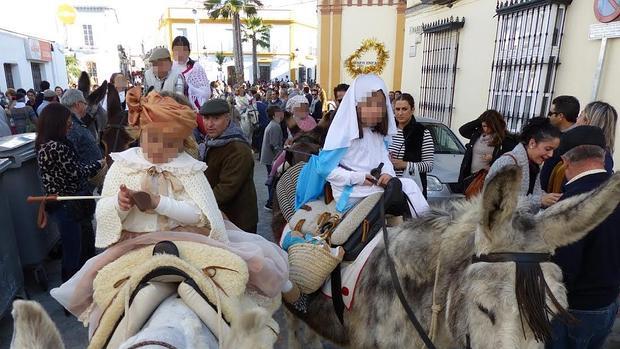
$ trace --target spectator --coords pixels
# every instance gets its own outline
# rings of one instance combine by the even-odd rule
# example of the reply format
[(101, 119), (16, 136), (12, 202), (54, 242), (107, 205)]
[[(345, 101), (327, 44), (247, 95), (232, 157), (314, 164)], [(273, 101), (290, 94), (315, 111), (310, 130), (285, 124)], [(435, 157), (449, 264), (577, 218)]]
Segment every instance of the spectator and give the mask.
[(57, 102), (58, 101), (57, 96), (54, 91), (48, 89), (43, 92), (43, 100), (39, 105), (36, 111), (38, 115), (40, 115), (45, 107), (49, 104), (53, 102)]
[[(548, 349), (581, 348), (601, 349), (608, 335), (612, 330), (618, 310), (618, 300), (620, 285), (620, 240), (617, 233), (620, 225), (620, 209), (616, 208), (612, 214), (580, 240), (559, 248), (555, 252), (553, 260), (562, 270), (564, 284), (566, 288), (568, 301), (568, 311), (577, 320), (574, 324), (568, 325), (557, 319), (553, 319), (553, 340), (545, 346)], [(581, 144), (572, 148), (558, 149), (566, 168), (565, 172), (568, 182), (561, 200), (589, 192), (598, 188), (611, 177), (604, 168), (604, 162), (606, 141), (600, 129), (581, 135), (579, 139), (574, 139), (571, 144)], [(563, 140), (572, 136), (567, 132)]]
[(390, 101), (392, 104), (392, 106), (395, 101), (395, 95), (394, 91), (389, 91), (389, 97)]
[(29, 89), (26, 93), (26, 99), (27, 97), (26, 104), (26, 105), (31, 107), (37, 114), (38, 117), (38, 114), (36, 110), (36, 93), (33, 89)]
[(310, 87), (306, 84), (303, 88), (303, 94), (306, 98), (308, 100), (308, 104), (311, 104), (313, 99), (313, 95), (310, 92)]
[(6, 91), (6, 95), (8, 102), (7, 108), (10, 115), (10, 110), (12, 109), (16, 102), (16, 90), (12, 88), (8, 88)]
[(205, 173), (213, 191), (220, 210), (227, 216), (230, 221), (246, 232), (256, 233), (257, 229), (258, 215), (256, 191), (253, 180), (254, 159), (252, 150), (239, 126), (231, 120), (229, 103), (220, 99), (212, 99), (201, 107), (200, 113), (204, 118), (207, 135), (205, 157), (207, 168)]
[(18, 134), (30, 132), (36, 132), (36, 128), (37, 118), (35, 111), (31, 107), (26, 105), (25, 98), (25, 94), (19, 92), (16, 96), (15, 103), (9, 110), (9, 117), (12, 122), (9, 123), (15, 128), (15, 134)]
[(565, 132), (575, 127), (576, 122), (580, 111), (580, 105), (578, 100), (572, 96), (559, 96), (554, 98), (548, 115), (550, 121), (552, 125), (558, 128), (561, 132)]
[(272, 91), (271, 97), (268, 101), (268, 108), (272, 106), (276, 106), (282, 110), (284, 110), (285, 106), (284, 102), (280, 99), (279, 91), (277, 88)]
[(334, 100), (329, 102), (328, 109), (329, 111), (333, 111), (337, 109), (342, 101), (349, 87), (349, 85), (342, 83), (335, 87), (333, 91), (334, 93)]
[(397, 100), (401, 97), (402, 93), (400, 90), (396, 90), (394, 93), (394, 100)]
[(313, 88), (311, 92), (310, 111), (311, 116), (318, 122), (322, 117), (323, 115), (322, 111), (323, 109), (323, 101), (320, 96), (319, 91), (317, 88)]
[(50, 84), (48, 81), (42, 80), (39, 86), (39, 91), (36, 96), (35, 103), (35, 110), (39, 111), (39, 107), (42, 102), (43, 102), (44, 98), (44, 91), (50, 89)]
[(62, 96), (64, 92), (63, 88), (59, 86), (56, 86), (54, 90), (56, 95), (59, 101)]
[(0, 108), (0, 137), (10, 136), (12, 133), (11, 127), (9, 125), (4, 108)]
[(259, 93), (254, 94), (254, 99), (258, 113), (259, 125), (258, 130), (255, 130), (253, 136), (253, 147), (259, 152), (261, 151), (262, 147), (263, 138), (266, 128), (270, 122), (270, 118), (267, 112), (268, 107), (266, 102), (264, 101)]
[[(67, 132), (71, 127), (72, 122), (71, 111), (61, 104), (54, 103), (50, 105), (41, 113), (38, 124), (39, 131), (36, 139), (37, 161), (44, 190), (47, 195), (79, 195), (82, 182), (88, 178), (96, 175), (101, 168), (104, 160), (83, 163), (76, 154), (73, 146), (67, 139)], [(69, 280), (74, 273), (80, 269), (83, 259), (82, 238), (80, 222), (82, 215), (79, 201), (62, 201), (47, 204), (46, 208), (58, 225), (62, 241), (62, 255), (61, 278), (63, 282)]]
[(596, 101), (588, 104), (581, 113), (577, 121), (577, 125), (589, 125), (596, 126), (602, 129), (605, 136), (606, 164), (606, 169), (613, 169), (613, 158), (612, 156), (614, 152), (616, 127), (618, 116), (618, 114), (614, 107), (607, 103), (600, 101)]
[(506, 128), (506, 124), (502, 115), (498, 112), (494, 110), (487, 110), (481, 114), (478, 118), (460, 127), (459, 132), (462, 136), (470, 140), (466, 146), (466, 151), (461, 166), (458, 183), (462, 184), (464, 191), (473, 180), (472, 176), (482, 170), (487, 171), (496, 159), (505, 153), (512, 150), (518, 143), (516, 136), (510, 134)]
[(530, 201), (533, 209), (537, 209), (541, 207), (548, 207), (557, 202), (561, 195), (553, 193), (547, 194), (541, 190), (539, 173), (541, 164), (552, 157), (554, 150), (559, 147), (561, 131), (551, 124), (548, 118), (540, 117), (536, 117), (527, 121), (521, 132), (520, 141), (512, 151), (506, 153), (498, 158), (491, 166), (485, 180), (486, 183), (503, 167), (516, 165), (521, 168), (522, 178), (520, 192), (520, 196), (527, 197)]
[[(283, 111), (276, 106), (268, 107), (268, 115), (271, 120), (265, 130), (261, 150), (261, 163), (266, 166), (268, 177), (271, 174), (273, 161), (278, 153), (282, 150), (283, 142), (283, 134), (280, 125), (284, 117)], [(271, 210), (272, 208), (273, 189), (271, 186), (271, 181), (269, 181), (267, 185), (269, 194), (267, 202), (265, 205), (265, 209)]]
[(167, 48), (160, 47), (153, 49), (149, 57), (152, 67), (145, 72), (144, 83), (144, 95), (154, 90), (155, 92), (168, 91), (183, 94), (183, 83), (178, 83), (179, 78), (177, 74), (175, 77), (172, 71), (172, 62), (170, 54)]
[(396, 99), (394, 108), (397, 125), (397, 133), (392, 138), (392, 142), (389, 147), (390, 159), (394, 167), (395, 172), (398, 177), (402, 177), (406, 172), (410, 175), (419, 174), (421, 183), (423, 196), (427, 198), (427, 173), (431, 172), (433, 168), (434, 156), (434, 145), (432, 136), (429, 130), (415, 120), (415, 105), (413, 97), (409, 94), (405, 93), (398, 99)]
[(285, 109), (287, 103), (289, 98), (289, 92), (288, 88), (281, 88), (279, 93), (279, 97), (281, 101), (284, 108), (282, 109)]

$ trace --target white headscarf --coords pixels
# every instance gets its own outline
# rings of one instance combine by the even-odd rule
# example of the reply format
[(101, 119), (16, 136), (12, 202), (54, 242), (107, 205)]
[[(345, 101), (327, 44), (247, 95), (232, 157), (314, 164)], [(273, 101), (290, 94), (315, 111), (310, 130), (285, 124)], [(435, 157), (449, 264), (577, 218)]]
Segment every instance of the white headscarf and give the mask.
[(372, 74), (367, 75), (360, 75), (352, 82), (343, 99), (330, 126), (323, 149), (330, 150), (349, 147), (352, 140), (359, 138), (359, 134), (358, 121), (356, 109), (357, 104), (364, 101), (373, 92), (381, 90), (385, 96), (388, 118), (388, 133), (386, 137), (387, 143), (391, 142), (391, 136), (397, 134), (397, 128), (394, 114), (391, 103), (388, 97), (388, 90), (383, 80), (379, 76)]

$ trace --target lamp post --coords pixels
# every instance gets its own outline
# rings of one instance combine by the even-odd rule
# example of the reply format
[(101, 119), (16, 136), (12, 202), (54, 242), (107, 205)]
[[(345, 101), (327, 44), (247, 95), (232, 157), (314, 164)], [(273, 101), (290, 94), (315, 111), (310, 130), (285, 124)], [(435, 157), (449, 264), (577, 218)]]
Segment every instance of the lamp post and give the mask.
[[(199, 18), (197, 9), (193, 8), (192, 11), (193, 16), (195, 25), (196, 39), (196, 49), (198, 52), (200, 48), (199, 43), (199, 24), (200, 20)], [(198, 60), (200, 59), (200, 55), (198, 53)]]
[(68, 45), (68, 33), (67, 26), (74, 24), (77, 16), (77, 10), (72, 6), (65, 3), (58, 6), (56, 15), (57, 17), (63, 25), (64, 28), (65, 40), (64, 46), (67, 47)]

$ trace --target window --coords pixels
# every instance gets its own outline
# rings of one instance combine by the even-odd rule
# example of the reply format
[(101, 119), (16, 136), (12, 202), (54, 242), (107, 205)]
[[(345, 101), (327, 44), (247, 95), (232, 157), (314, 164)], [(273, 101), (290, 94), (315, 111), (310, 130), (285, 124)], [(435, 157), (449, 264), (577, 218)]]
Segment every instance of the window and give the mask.
[(465, 150), (461, 143), (448, 127), (444, 125), (437, 123), (427, 123), (423, 122), (423, 124), (430, 132), (432, 136), (434, 143), (435, 154), (464, 154)]
[(464, 25), (464, 18), (460, 19), (450, 18), (422, 26), (423, 39), (422, 64), (420, 98), (419, 107), (421, 116), (438, 120), (450, 127), (453, 105), (454, 88), (459, 44), (459, 31)]
[(176, 31), (176, 35), (179, 36), (183, 36), (187, 38), (187, 28), (177, 28)]
[(92, 29), (92, 25), (82, 25), (83, 29), (84, 41), (84, 45), (87, 46), (94, 46), (93, 33)]
[(15, 86), (12, 68), (12, 64), (4, 63), (3, 65), (5, 76), (6, 81), (7, 85), (7, 88), (15, 88)]
[(566, 7), (572, 1), (568, 0), (530, 0), (517, 3), (501, 3), (497, 9), (498, 21), (488, 101), (488, 108), (496, 109), (505, 116), (508, 129), (515, 132), (521, 129), (525, 121), (533, 117), (546, 115), (552, 98), (564, 24)]
[(33, 80), (33, 86), (40, 86), (41, 81), (43, 80), (42, 78), (41, 69), (41, 65), (37, 63), (31, 63), (32, 76)]
[(97, 71), (97, 67), (95, 62), (86, 62), (87, 71), (92, 80), (96, 83), (98, 83)]

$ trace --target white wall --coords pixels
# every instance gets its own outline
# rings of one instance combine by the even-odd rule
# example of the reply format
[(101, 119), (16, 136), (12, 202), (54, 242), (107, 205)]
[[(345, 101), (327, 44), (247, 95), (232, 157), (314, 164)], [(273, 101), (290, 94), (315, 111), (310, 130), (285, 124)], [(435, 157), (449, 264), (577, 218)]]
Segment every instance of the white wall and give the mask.
[(350, 83), (353, 79), (346, 71), (343, 65), (345, 60), (356, 50), (360, 47), (363, 40), (373, 38), (384, 43), (386, 50), (390, 53), (390, 58), (381, 76), (389, 89), (392, 89), (393, 80), (395, 47), (396, 27), (395, 19), (396, 17), (396, 8), (391, 6), (354, 7), (343, 7), (342, 12), (341, 58), (341, 72), (339, 82)]

